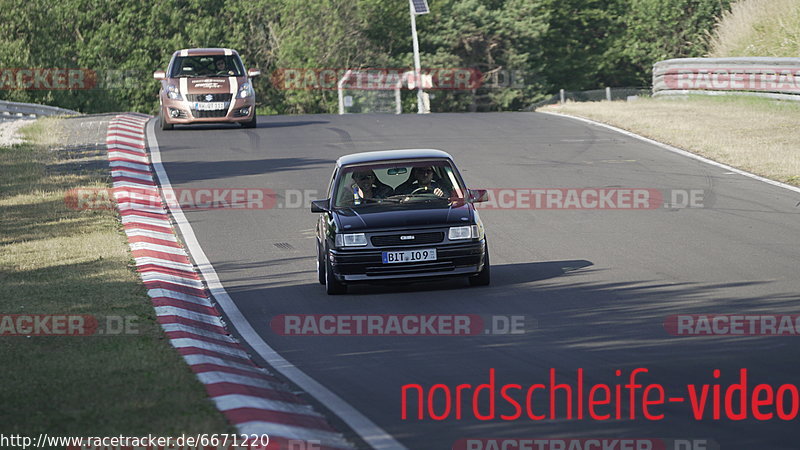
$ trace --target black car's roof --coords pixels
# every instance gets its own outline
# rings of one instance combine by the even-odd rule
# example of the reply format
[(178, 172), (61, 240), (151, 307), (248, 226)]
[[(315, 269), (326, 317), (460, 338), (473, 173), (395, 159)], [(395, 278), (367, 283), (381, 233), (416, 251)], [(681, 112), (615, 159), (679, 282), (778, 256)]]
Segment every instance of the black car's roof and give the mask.
[(422, 158), (435, 158), (452, 160), (452, 156), (443, 151), (434, 149), (404, 149), (400, 150), (390, 150), (366, 152), (341, 156), (337, 161), (337, 166), (342, 166), (365, 163), (398, 160), (404, 160)]

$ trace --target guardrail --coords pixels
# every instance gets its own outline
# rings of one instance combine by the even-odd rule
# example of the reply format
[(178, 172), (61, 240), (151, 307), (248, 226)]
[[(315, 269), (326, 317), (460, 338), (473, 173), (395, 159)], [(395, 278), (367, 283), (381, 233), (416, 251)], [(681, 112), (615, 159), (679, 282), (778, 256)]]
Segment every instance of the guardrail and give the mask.
[(657, 62), (653, 67), (653, 97), (663, 96), (695, 94), (717, 95), (739, 94), (800, 101), (800, 58), (746, 57), (733, 57), (731, 58), (687, 58), (673, 59)]
[(622, 100), (630, 100), (634, 97), (649, 97), (651, 94), (651, 89), (644, 87), (620, 87), (614, 88), (608, 87), (604, 89), (600, 89), (581, 91), (568, 91), (561, 89), (559, 93), (531, 105), (523, 109), (523, 111), (532, 111), (542, 106), (561, 103), (562, 104), (568, 101), (577, 102), (586, 102)]
[(41, 116), (70, 115), (79, 115), (80, 113), (76, 111), (45, 105), (4, 101), (0, 101), (0, 120), (5, 119), (14, 119), (35, 118)]

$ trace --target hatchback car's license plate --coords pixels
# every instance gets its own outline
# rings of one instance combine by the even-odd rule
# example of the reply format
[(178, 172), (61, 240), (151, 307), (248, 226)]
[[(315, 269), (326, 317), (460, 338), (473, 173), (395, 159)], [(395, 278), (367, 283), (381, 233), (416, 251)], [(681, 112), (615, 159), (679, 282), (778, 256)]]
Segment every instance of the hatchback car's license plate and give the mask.
[(435, 261), (437, 258), (436, 249), (421, 249), (417, 250), (395, 251), (382, 252), (382, 260), (384, 264), (411, 262), (426, 261)]
[(195, 109), (200, 111), (217, 110), (221, 110), (226, 108), (225, 103), (223, 102), (208, 102), (206, 103), (195, 103)]

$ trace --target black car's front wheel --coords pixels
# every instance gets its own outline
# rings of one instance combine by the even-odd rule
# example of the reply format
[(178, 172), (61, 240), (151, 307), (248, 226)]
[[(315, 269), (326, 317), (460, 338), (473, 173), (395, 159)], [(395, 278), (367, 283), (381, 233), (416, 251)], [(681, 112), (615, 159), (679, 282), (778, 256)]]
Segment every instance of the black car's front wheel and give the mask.
[(490, 263), (489, 258), (488, 243), (485, 247), (484, 262), (483, 268), (477, 275), (471, 276), (468, 279), (471, 286), (485, 286), (490, 284)]
[(326, 283), (326, 270), (324, 254), (322, 250), (322, 247), (317, 240), (317, 254), (318, 252), (317, 264), (318, 280), (320, 284), (325, 285)]
[(329, 295), (335, 295), (342, 294), (346, 293), (347, 289), (346, 285), (338, 281), (334, 275), (332, 265), (328, 258), (325, 258), (325, 279), (326, 293)]

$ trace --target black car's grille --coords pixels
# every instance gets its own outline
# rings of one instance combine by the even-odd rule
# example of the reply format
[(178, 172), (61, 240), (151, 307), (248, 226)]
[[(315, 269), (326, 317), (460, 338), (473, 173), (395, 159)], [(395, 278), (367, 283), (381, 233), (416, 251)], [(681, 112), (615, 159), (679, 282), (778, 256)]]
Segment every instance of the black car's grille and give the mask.
[[(232, 95), (231, 93), (216, 93), (214, 94), (186, 94), (187, 101), (192, 102), (230, 102)], [(205, 97), (211, 96), (210, 100)]]
[(221, 117), (225, 117), (227, 114), (227, 108), (222, 110), (214, 110), (208, 111), (192, 110), (192, 113), (195, 118), (200, 118)]
[[(382, 247), (404, 245), (429, 244), (442, 242), (444, 238), (444, 232), (429, 232), (427, 233), (411, 233), (391, 235), (377, 236), (371, 237), (372, 245), (376, 247)], [(414, 236), (414, 239), (401, 239), (407, 236)]]
[(366, 267), (365, 273), (369, 276), (376, 276), (422, 274), (431, 272), (446, 271), (451, 271), (455, 269), (455, 264), (450, 261), (442, 261), (440, 262), (417, 263), (407, 264), (392, 264), (380, 266), (372, 266)]

